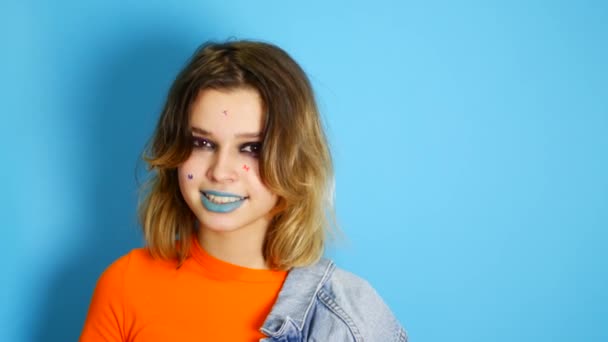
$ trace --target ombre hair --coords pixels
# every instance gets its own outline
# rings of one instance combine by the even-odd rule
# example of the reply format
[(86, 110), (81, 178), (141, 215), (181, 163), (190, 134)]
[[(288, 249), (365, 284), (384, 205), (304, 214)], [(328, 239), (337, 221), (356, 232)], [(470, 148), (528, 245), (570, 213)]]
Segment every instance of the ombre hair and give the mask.
[(147, 247), (153, 256), (165, 259), (177, 259), (180, 266), (188, 256), (191, 243), (197, 238), (196, 223), (197, 219), (183, 198), (179, 188), (177, 168), (189, 157), (192, 150), (192, 136), (189, 127), (191, 107), (200, 91), (207, 89), (226, 90), (249, 88), (256, 89), (262, 100), (264, 119), (262, 147), (259, 160), (260, 177), (267, 188), (280, 198), (271, 213), (272, 219), (265, 236), (263, 255), (270, 268), (283, 270), (312, 264), (322, 256), (328, 233), (337, 228), (333, 203), (334, 193), (333, 166), (328, 144), (310, 82), (302, 68), (282, 49), (269, 43), (242, 40), (221, 43), (207, 42), (197, 50), (172, 84), (154, 133), (142, 154), (151, 178), (141, 187), (138, 212)]

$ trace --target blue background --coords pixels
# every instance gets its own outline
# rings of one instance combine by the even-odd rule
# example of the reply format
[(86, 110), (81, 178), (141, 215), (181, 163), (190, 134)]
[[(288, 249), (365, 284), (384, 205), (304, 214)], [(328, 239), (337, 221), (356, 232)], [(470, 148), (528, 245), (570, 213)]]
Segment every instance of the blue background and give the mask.
[(231, 37), (261, 39), (281, 45), (305, 68), (313, 82), (327, 126), (336, 165), (338, 216), (348, 240), (334, 245), (328, 253), (344, 268), (365, 277), (381, 294), (410, 333), (412, 341), (607, 341), (608, 333), (608, 4), (603, 1), (367, 1), (363, 2), (207, 1), (93, 1), (4, 1), (0, 8), (0, 88), (2, 121), (0, 125), (2, 261), (0, 341), (75, 341), (79, 335), (97, 277), (113, 260), (142, 243), (135, 215), (137, 159), (155, 124), (170, 83), (195, 48), (205, 40)]

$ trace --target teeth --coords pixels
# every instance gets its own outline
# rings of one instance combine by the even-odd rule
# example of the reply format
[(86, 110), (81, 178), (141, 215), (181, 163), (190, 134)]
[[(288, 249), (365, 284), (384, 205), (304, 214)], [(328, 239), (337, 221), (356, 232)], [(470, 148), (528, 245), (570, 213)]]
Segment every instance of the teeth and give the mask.
[(218, 204), (222, 204), (235, 202), (241, 200), (242, 198), (235, 197), (231, 197), (217, 196), (209, 194), (205, 194), (205, 196), (213, 202)]

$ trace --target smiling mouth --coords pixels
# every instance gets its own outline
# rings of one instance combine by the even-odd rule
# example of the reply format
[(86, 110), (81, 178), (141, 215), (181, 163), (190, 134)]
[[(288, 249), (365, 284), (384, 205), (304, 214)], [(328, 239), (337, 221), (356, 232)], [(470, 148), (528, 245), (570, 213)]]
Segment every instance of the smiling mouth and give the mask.
[(214, 195), (201, 191), (202, 194), (208, 199), (212, 202), (216, 204), (225, 204), (232, 203), (244, 200), (249, 198), (250, 197), (229, 196), (224, 196)]

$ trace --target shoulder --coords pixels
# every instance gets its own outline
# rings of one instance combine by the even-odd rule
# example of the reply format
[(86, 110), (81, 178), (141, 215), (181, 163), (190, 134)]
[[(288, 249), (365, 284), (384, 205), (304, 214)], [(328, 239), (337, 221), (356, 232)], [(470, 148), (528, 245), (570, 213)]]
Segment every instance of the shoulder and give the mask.
[(339, 269), (330, 259), (322, 258), (312, 265), (291, 269), (275, 303), (262, 328), (263, 333), (278, 340), (286, 336), (298, 336), (307, 341), (326, 341), (407, 342), (406, 332), (377, 292), (367, 281), (349, 272)]
[(378, 297), (378, 294), (369, 282), (363, 278), (355, 274), (340, 268), (336, 267), (332, 275), (328, 281), (328, 285), (334, 293), (342, 299), (360, 298), (360, 296), (367, 297)]
[(124, 287), (124, 283), (128, 272), (131, 267), (133, 262), (138, 263), (145, 259), (145, 250), (141, 249), (133, 249), (128, 253), (120, 257), (111, 263), (102, 273), (97, 282), (95, 293), (97, 295), (116, 295), (123, 292)]
[(353, 335), (361, 337), (355, 340), (374, 341), (407, 341), (407, 336), (405, 331), (386, 303), (370, 283), (358, 275), (336, 267), (334, 271), (318, 294), (318, 300), (328, 309), (341, 319), (348, 327)]
[(134, 250), (117, 259), (103, 271), (97, 282), (89, 307), (88, 313), (85, 322), (81, 335), (80, 341), (97, 341), (101, 340), (116, 341), (121, 340), (124, 335), (125, 301), (127, 297), (125, 294), (125, 289), (126, 277), (133, 259), (142, 258), (142, 251)]
[(104, 270), (99, 279), (97, 286), (98, 290), (108, 287), (115, 290), (120, 287), (124, 291), (127, 284), (131, 284), (135, 281), (152, 278), (156, 275), (160, 275), (166, 272), (162, 271), (174, 271), (177, 265), (176, 261), (164, 260), (153, 258), (149, 251), (144, 248), (136, 248), (125, 254), (117, 259)]
[(108, 287), (114, 289), (122, 285), (126, 273), (129, 266), (132, 255), (135, 250), (132, 251), (120, 257), (111, 263), (102, 273), (98, 280), (97, 285), (97, 291), (102, 290)]
[(149, 283), (155, 280), (164, 278), (169, 273), (175, 272), (177, 264), (175, 260), (163, 260), (153, 257), (146, 248), (136, 248), (118, 258), (109, 265), (102, 273), (97, 282), (95, 290), (96, 294), (114, 297), (120, 296), (127, 292), (137, 289), (143, 283)]
[(100, 278), (100, 281), (117, 280), (117, 278), (123, 278), (129, 269), (134, 266), (143, 265), (149, 261), (146, 259), (152, 259), (148, 252), (143, 248), (134, 249), (115, 260), (104, 270)]

